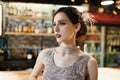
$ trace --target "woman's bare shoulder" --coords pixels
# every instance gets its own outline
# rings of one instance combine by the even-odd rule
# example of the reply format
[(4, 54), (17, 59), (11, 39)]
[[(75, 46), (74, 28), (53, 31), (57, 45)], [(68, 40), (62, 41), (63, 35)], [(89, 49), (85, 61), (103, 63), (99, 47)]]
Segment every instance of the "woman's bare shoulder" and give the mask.
[(94, 57), (90, 57), (89, 61), (88, 62), (87, 67), (90, 78), (90, 80), (97, 80), (98, 74), (98, 67), (96, 59)]
[(88, 64), (95, 64), (96, 66), (97, 62), (96, 59), (94, 57), (90, 56), (90, 58), (88, 62)]
[(98, 73), (96, 72), (98, 68), (97, 60), (93, 57), (91, 56), (89, 60), (88, 61), (88, 65), (87, 63), (88, 70), (91, 72), (93, 72)]

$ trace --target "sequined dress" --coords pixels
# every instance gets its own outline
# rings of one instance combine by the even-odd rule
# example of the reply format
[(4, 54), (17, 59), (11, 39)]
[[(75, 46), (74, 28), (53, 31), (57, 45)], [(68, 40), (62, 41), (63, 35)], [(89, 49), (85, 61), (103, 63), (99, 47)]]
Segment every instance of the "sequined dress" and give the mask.
[(50, 49), (46, 55), (47, 56), (45, 61), (46, 61), (45, 67), (46, 65), (46, 67), (43, 73), (43, 79), (41, 80), (86, 80), (85, 77), (85, 69), (87, 65), (87, 63), (90, 57), (88, 54), (84, 54), (81, 56), (80, 57), (74, 64), (68, 67), (59, 67), (55, 64), (53, 58), (54, 60), (54, 49)]

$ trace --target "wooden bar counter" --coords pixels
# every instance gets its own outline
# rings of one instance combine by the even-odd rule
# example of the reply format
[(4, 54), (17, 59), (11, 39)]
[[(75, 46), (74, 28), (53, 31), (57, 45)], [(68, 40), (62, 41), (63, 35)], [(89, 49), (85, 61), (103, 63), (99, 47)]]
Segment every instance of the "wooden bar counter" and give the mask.
[[(25, 70), (27, 71), (23, 70), (25, 71), (0, 71), (0, 80), (29, 80), (29, 76), (31, 72), (30, 70)], [(120, 80), (120, 68), (98, 68), (98, 80)], [(42, 80), (40, 75), (39, 80)]]

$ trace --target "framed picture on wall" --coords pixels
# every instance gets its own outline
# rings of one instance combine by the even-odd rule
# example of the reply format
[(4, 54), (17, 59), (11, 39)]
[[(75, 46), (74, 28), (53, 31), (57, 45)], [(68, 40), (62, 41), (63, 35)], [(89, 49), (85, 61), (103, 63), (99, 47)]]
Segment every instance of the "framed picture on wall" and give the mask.
[(3, 34), (3, 6), (4, 5), (0, 4), (0, 36), (4, 35)]

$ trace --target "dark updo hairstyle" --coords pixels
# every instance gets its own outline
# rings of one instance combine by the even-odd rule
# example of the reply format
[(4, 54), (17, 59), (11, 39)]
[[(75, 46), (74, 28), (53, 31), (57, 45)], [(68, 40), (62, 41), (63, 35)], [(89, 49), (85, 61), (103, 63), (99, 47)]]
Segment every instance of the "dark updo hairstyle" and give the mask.
[(81, 15), (83, 14), (79, 12), (76, 8), (72, 7), (62, 7), (58, 9), (53, 15), (53, 20), (54, 20), (55, 15), (60, 12), (64, 12), (70, 20), (72, 24), (75, 24), (80, 23), (81, 24), (81, 28), (80, 29), (77, 33), (76, 38), (77, 42), (79, 42), (83, 40), (83, 36), (86, 36), (87, 31), (87, 27), (83, 20), (82, 19)]

